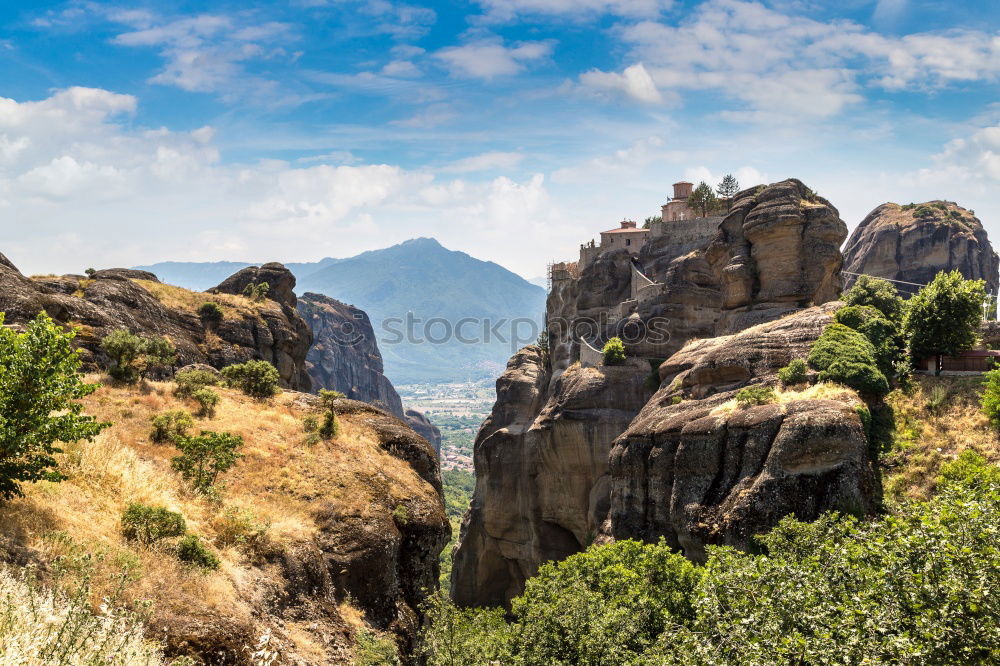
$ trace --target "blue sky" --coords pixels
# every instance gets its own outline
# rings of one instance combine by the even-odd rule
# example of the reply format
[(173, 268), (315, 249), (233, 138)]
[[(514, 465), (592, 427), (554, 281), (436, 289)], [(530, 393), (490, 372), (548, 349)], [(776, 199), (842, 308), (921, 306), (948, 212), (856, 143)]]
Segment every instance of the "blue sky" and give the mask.
[(578, 245), (624, 217), (641, 219), (658, 211), (677, 179), (716, 181), (730, 171), (746, 186), (797, 176), (832, 201), (852, 229), (877, 204), (947, 198), (974, 209), (995, 238), (1000, 234), (1000, 3), (917, 0), (770, 1), (714, 0), (489, 0), (438, 2), (291, 0), (272, 2), (72, 2), (5, 2), (0, 14), (0, 249), (27, 272), (79, 271), (88, 266), (131, 265), (166, 260), (306, 260), (349, 255), (419, 236), (434, 236), (447, 246), (498, 262), (528, 277), (542, 275), (546, 261), (574, 258)]

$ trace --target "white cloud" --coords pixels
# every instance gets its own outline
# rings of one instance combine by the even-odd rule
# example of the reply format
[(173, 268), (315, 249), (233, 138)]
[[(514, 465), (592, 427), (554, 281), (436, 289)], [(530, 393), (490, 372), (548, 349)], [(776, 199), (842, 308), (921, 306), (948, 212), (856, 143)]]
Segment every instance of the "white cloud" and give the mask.
[(522, 160), (524, 156), (520, 153), (514, 152), (489, 152), (463, 159), (452, 163), (441, 169), (442, 172), (451, 173), (470, 173), (495, 170), (509, 170), (515, 168)]
[(205, 14), (173, 20), (165, 20), (145, 11), (109, 13), (110, 20), (136, 28), (116, 36), (112, 42), (124, 46), (142, 48), (157, 48), (165, 61), (164, 69), (149, 79), (153, 83), (178, 87), (187, 91), (217, 93), (227, 96), (260, 95), (275, 87), (275, 83), (248, 74), (244, 66), (247, 61), (289, 56), (282, 46), (295, 39), (289, 24), (275, 22), (253, 23), (240, 16)]
[(592, 70), (581, 75), (580, 80), (584, 86), (599, 90), (620, 92), (635, 100), (645, 103), (654, 104), (663, 103), (663, 97), (657, 88), (653, 80), (641, 62), (626, 68), (621, 74)]
[(459, 46), (447, 47), (436, 52), (434, 56), (443, 63), (453, 75), (457, 76), (489, 80), (499, 76), (509, 76), (523, 71), (528, 63), (542, 59), (550, 55), (553, 49), (552, 43), (546, 41), (522, 42), (510, 47), (504, 45), (503, 41), (498, 38), (485, 38)]
[[(31, 222), (0, 224), (0, 249), (26, 272), (79, 271), (88, 266), (134, 265), (162, 260), (313, 260), (326, 256), (348, 256), (422, 235), (434, 235), (448, 247), (499, 260), (526, 275), (536, 275), (558, 246), (569, 248), (580, 241), (572, 227), (573, 217), (560, 211), (549, 195), (545, 177), (537, 175), (521, 180), (501, 176), (473, 182), (424, 170), (409, 170), (393, 164), (293, 164), (275, 159), (232, 165), (221, 161), (211, 127), (178, 133), (166, 128), (134, 129), (116, 119), (135, 110), (135, 98), (94, 89), (70, 89), (33, 103), (0, 98), (0, 204), (5, 219)], [(449, 174), (484, 173), (516, 166), (521, 156), (514, 153), (487, 153), (448, 165)], [(320, 158), (354, 160), (351, 155), (334, 153)]]
[(673, 6), (673, 0), (476, 0), (486, 11), (486, 19), (493, 21), (509, 21), (523, 15), (560, 16), (575, 20), (590, 18), (604, 14), (633, 18), (638, 17), (654, 17)]
[[(659, 91), (715, 91), (745, 105), (732, 118), (776, 121), (779, 117), (829, 117), (862, 100), (861, 92), (866, 85), (896, 90), (937, 88), (965, 81), (996, 81), (1000, 75), (1000, 37), (983, 31), (956, 31), (914, 34), (898, 37), (877, 34), (858, 24), (842, 20), (824, 22), (801, 16), (783, 14), (758, 3), (739, 0), (708, 0), (677, 25), (648, 20), (618, 26), (615, 31), (636, 60), (640, 60)], [(615, 80), (606, 77), (597, 81), (609, 85)]]

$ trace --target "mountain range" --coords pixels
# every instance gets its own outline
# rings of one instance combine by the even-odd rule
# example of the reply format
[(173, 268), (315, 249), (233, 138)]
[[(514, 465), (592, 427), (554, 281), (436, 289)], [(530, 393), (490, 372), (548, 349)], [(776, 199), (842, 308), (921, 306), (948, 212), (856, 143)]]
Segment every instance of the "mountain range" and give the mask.
[[(369, 313), (385, 363), (385, 374), (396, 384), (430, 383), (476, 380), (499, 375), (513, 351), (536, 338), (544, 314), (546, 291), (495, 263), (479, 260), (465, 253), (447, 249), (433, 238), (417, 238), (388, 248), (366, 252), (350, 258), (327, 258), (316, 262), (284, 264), (296, 275), (298, 293), (315, 292), (349, 303)], [(151, 271), (166, 283), (201, 291), (217, 285), (233, 273), (255, 262), (164, 262), (135, 268)], [(511, 321), (517, 321), (517, 340), (512, 340)], [(462, 321), (460, 341), (454, 328)]]

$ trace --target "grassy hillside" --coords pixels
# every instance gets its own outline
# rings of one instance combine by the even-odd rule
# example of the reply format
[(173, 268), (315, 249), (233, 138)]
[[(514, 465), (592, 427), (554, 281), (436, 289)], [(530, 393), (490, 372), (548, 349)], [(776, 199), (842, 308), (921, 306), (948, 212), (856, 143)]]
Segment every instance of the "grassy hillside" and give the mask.
[[(194, 428), (236, 433), (243, 437), (242, 458), (224, 475), (218, 496), (197, 495), (169, 464), (179, 450), (172, 444), (150, 441), (150, 420), (167, 410), (194, 409), (194, 404), (173, 395), (173, 384), (152, 382), (139, 387), (103, 387), (85, 399), (85, 411), (113, 424), (92, 443), (69, 445), (59, 457), (59, 469), (70, 478), (60, 483), (42, 482), (25, 485), (26, 495), (0, 506), (0, 560), (37, 568), (41, 583), (70, 591), (89, 587), (89, 599), (95, 610), (107, 597), (143, 616), (148, 636), (163, 642), (169, 655), (224, 650), (247, 657), (261, 651), (280, 654), (279, 664), (299, 658), (307, 663), (350, 663), (357, 635), (365, 645), (384, 645), (360, 601), (340, 593), (326, 572), (349, 548), (364, 550), (366, 539), (385, 545), (401, 542), (400, 531), (443, 521), (441, 502), (435, 489), (408, 463), (386, 450), (364, 412), (342, 414), (339, 435), (330, 442), (307, 440), (302, 419), (313, 411), (309, 397), (288, 391), (261, 403), (233, 390), (217, 388), (222, 397), (215, 418), (197, 420)], [(218, 571), (204, 570), (179, 561), (174, 540), (146, 547), (123, 538), (121, 518), (127, 506), (136, 502), (182, 513), (189, 533), (197, 535), (220, 560)]]

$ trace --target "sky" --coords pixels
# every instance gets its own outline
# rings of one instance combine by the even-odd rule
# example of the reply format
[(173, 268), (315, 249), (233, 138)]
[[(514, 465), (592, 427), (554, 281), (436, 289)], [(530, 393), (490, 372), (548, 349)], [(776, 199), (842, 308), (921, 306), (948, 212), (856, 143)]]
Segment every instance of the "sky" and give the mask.
[(715, 182), (733, 172), (743, 187), (797, 177), (833, 203), (851, 230), (880, 203), (948, 199), (975, 210), (995, 240), (1000, 230), (1000, 3), (964, 0), (467, 0), (351, 0), (44, 2), (22, 0), (0, 4), (0, 250), (27, 274), (79, 272), (88, 267), (130, 266), (168, 260), (310, 261), (351, 255), (421, 236), (436, 237), (444, 246), (499, 263), (528, 278), (542, 276), (549, 261), (576, 259), (579, 245), (619, 222), (657, 214), (678, 180)]

